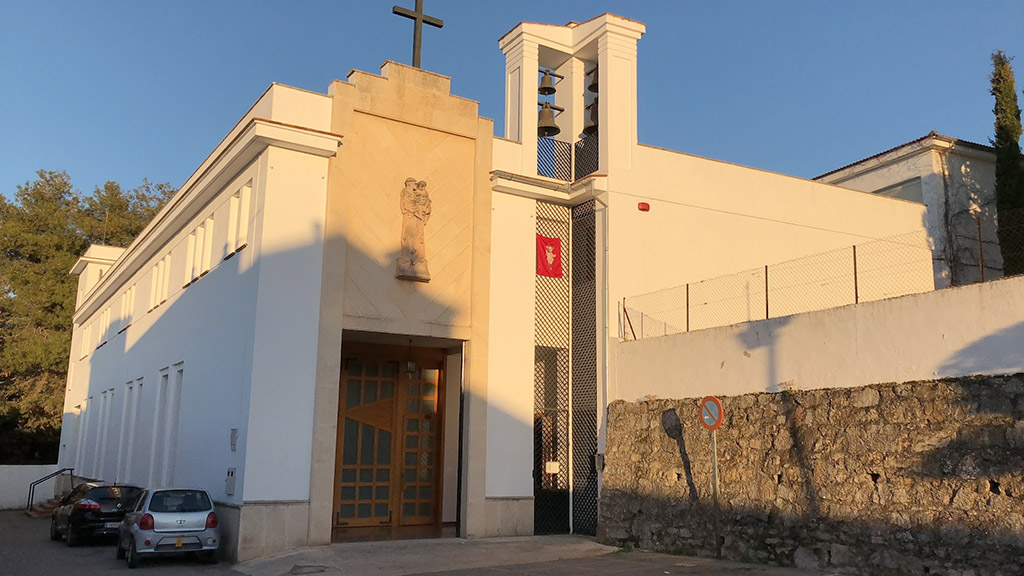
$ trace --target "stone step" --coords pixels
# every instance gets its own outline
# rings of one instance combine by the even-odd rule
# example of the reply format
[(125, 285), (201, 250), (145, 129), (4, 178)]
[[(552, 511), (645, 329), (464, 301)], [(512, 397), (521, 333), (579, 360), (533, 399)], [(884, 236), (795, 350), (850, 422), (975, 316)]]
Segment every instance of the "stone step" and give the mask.
[(32, 508), (26, 512), (28, 516), (36, 518), (43, 518), (50, 517), (54, 509), (59, 506), (60, 499), (52, 498), (43, 502), (35, 504)]

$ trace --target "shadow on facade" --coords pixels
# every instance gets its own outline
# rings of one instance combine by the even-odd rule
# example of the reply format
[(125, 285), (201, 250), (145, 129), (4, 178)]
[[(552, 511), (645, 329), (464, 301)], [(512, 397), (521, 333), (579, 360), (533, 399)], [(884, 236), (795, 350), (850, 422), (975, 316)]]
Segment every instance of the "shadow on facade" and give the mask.
[[(828, 517), (813, 517), (797, 512), (783, 512), (773, 506), (755, 507), (731, 505), (727, 498), (723, 505), (722, 557), (729, 560), (823, 570), (836, 570), (840, 573), (872, 575), (887, 574), (960, 574), (973, 569), (975, 574), (1016, 574), (1024, 548), (1019, 531), (968, 527), (952, 521), (947, 524), (902, 519), (897, 509), (879, 510), (877, 519), (843, 519)], [(699, 500), (645, 497), (632, 492), (606, 489), (602, 494), (600, 540), (608, 544), (694, 556), (715, 557), (716, 551), (712, 527), (714, 511), (709, 498)]]
[[(429, 308), (430, 319), (416, 318), (442, 331), (454, 322), (459, 309), (421, 296), (420, 307), (396, 305), (390, 310), (346, 310), (341, 292), (321, 286), (320, 277), (346, 269), (346, 275), (370, 273), (394, 278), (394, 253), (384, 262), (337, 237), (327, 237), (315, 226), (306, 243), (289, 250), (252, 255), (253, 246), (216, 262), (209, 272), (186, 284), (173, 276), (168, 299), (148, 311), (142, 295), (148, 288), (140, 283), (138, 313), (127, 328), (116, 333), (78, 363), (74, 385), (68, 394), (75, 398), (89, 397), (88, 402), (73, 401), (65, 412), (60, 465), (76, 467), (76, 477), (148, 485), (166, 474), (171, 483), (205, 487), (220, 504), (266, 500), (298, 502), (308, 499), (309, 456), (314, 447), (314, 383), (316, 377), (321, 304), (328, 314), (353, 314), (401, 326), (397, 313), (414, 316)], [(162, 377), (180, 364), (184, 371), (175, 426), (157, 414), (168, 414), (167, 398), (161, 395)], [(423, 289), (423, 283), (402, 282), (389, 293), (396, 300)], [(476, 402), (466, 388), (449, 390), (462, 396), (463, 411)], [(225, 493), (227, 470), (235, 472), (234, 495)], [(246, 479), (256, 458), (265, 477)], [(516, 422), (527, 438), (532, 436), (532, 422)], [(238, 538), (233, 526), (225, 525), (225, 542)], [(433, 282), (445, 282), (445, 271), (432, 269)], [(271, 463), (261, 446), (285, 459)], [(342, 278), (341, 285), (354, 296), (357, 288)], [(128, 385), (136, 395), (133, 406), (126, 402)], [(332, 395), (337, 400), (338, 382), (334, 381)], [(393, 333), (406, 341), (412, 335)], [(336, 351), (340, 369), (341, 349)], [(113, 300), (116, 315), (119, 300)]]

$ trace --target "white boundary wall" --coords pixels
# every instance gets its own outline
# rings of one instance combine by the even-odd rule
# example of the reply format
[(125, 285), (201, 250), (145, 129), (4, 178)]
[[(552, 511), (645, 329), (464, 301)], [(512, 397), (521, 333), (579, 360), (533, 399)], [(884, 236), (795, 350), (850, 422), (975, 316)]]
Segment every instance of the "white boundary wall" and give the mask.
[[(24, 509), (27, 501), (29, 484), (34, 481), (57, 470), (57, 464), (49, 464), (47, 465), (0, 465), (0, 510)], [(54, 496), (54, 479), (50, 479), (36, 486), (33, 503), (43, 502)]]
[(691, 398), (710, 394), (732, 395), (789, 389), (836, 388), (982, 374), (1009, 374), (1024, 371), (1024, 276), (767, 320), (617, 344), (611, 399), (635, 400), (648, 396), (664, 398)]

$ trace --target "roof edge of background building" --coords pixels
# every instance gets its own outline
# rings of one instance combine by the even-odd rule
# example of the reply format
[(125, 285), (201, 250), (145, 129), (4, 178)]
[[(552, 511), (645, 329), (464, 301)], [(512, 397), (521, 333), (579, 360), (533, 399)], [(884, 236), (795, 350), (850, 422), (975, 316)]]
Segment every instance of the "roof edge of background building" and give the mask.
[(830, 171), (811, 178), (811, 180), (819, 180), (826, 177), (861, 164), (870, 160), (876, 159), (901, 149), (922, 143), (929, 139), (935, 139), (943, 141), (954, 146), (960, 146), (974, 149), (985, 152), (994, 153), (994, 149), (990, 146), (969, 141), (940, 134), (933, 130), (924, 136), (893, 147), (873, 155), (837, 168)]

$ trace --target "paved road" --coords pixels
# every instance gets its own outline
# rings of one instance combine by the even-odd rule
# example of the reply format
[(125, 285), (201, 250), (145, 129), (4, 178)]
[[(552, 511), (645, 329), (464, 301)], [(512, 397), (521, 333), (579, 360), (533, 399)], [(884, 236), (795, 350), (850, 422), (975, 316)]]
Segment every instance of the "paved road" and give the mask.
[[(522, 538), (417, 540), (356, 543), (308, 548), (232, 566), (224, 563), (210, 566), (186, 557), (156, 559), (144, 562), (138, 574), (273, 576), (312, 574), (355, 576), (500, 576), (574, 576), (584, 574), (626, 576), (687, 575), (692, 576), (810, 576), (817, 574), (792, 569), (744, 564), (636, 551), (624, 552), (594, 543), (588, 539), (568, 536), (547, 536)], [(115, 559), (113, 541), (94, 542), (81, 547), (67, 548), (63, 542), (51, 542), (48, 537), (49, 519), (31, 519), (20, 512), (0, 512), (0, 576), (51, 576), (57, 574), (73, 574), (77, 576), (107, 576), (113, 573), (127, 574), (126, 562)]]
[[(59, 575), (92, 576), (126, 573), (128, 569), (125, 560), (116, 560), (113, 540), (102, 540), (88, 543), (80, 547), (68, 548), (63, 541), (55, 542), (49, 540), (49, 519), (36, 519), (27, 517), (23, 512), (5, 511), (0, 513), (0, 573), (4, 576), (52, 576)], [(226, 575), (239, 576), (229, 564), (205, 565), (194, 559), (179, 557), (157, 559), (142, 565), (145, 574), (206, 575)]]

